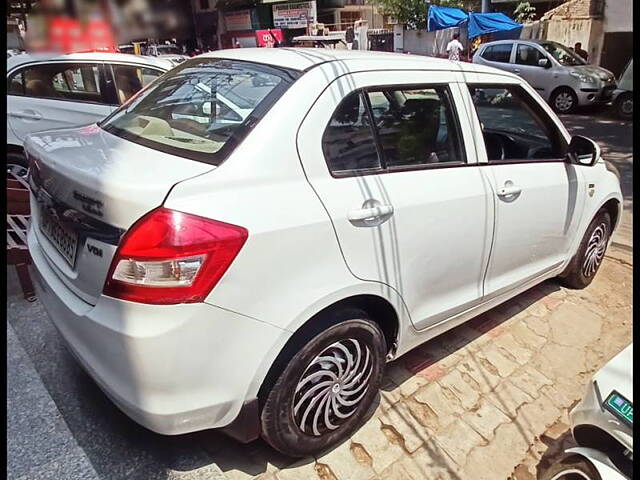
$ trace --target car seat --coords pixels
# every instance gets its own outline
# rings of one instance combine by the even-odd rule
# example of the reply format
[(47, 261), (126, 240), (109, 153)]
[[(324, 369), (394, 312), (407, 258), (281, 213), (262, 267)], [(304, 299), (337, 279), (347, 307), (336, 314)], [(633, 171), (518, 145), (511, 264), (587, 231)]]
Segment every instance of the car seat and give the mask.
[(135, 71), (129, 68), (118, 68), (115, 72), (116, 83), (119, 101), (122, 105), (124, 103), (142, 88), (142, 83), (136, 74)]

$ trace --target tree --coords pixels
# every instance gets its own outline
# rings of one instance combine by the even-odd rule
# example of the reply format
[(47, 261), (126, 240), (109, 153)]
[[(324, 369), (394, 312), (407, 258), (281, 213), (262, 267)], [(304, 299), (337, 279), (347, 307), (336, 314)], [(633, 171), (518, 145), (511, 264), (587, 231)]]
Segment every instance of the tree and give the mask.
[(522, 23), (531, 22), (535, 19), (536, 11), (536, 7), (532, 6), (528, 1), (524, 1), (519, 3), (516, 7), (514, 11), (515, 22)]
[(400, 23), (404, 24), (411, 29), (425, 29), (427, 21), (427, 10), (430, 5), (434, 5), (446, 7), (460, 8), (466, 11), (472, 11), (479, 10), (480, 0), (376, 0), (368, 0), (369, 3), (378, 6), (381, 13), (395, 18)]

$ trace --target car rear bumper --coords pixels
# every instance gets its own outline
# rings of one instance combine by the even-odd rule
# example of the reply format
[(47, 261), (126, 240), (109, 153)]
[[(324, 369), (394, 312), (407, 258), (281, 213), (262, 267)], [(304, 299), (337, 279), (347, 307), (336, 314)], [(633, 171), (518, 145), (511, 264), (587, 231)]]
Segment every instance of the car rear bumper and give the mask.
[(31, 230), (27, 239), (33, 263), (32, 272), (36, 293), (72, 353), (114, 403), (132, 419), (156, 433), (171, 435), (228, 426), (239, 416), (243, 406), (255, 400), (250, 393), (259, 390), (253, 383), (268, 351), (287, 333), (266, 323), (204, 303), (161, 306), (139, 304), (101, 296), (95, 306), (86, 303), (68, 289), (49, 267)]

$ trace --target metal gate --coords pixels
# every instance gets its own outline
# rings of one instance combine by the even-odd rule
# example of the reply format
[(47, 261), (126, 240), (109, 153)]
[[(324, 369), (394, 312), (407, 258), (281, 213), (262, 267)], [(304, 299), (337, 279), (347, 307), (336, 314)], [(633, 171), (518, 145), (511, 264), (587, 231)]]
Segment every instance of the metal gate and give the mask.
[(394, 52), (393, 39), (393, 31), (384, 29), (379, 30), (368, 31), (368, 37), (370, 48), (369, 50), (380, 51)]

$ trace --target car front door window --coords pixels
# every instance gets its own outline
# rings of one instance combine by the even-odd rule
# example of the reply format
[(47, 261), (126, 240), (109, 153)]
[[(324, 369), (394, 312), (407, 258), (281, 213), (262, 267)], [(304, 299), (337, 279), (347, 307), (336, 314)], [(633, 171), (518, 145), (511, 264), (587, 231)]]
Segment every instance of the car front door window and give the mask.
[(520, 86), (477, 86), (473, 85), (469, 88), (481, 125), (489, 162), (512, 161), (534, 161), (555, 160), (564, 158), (566, 151), (566, 142), (559, 131), (552, 122), (530, 96)]
[(515, 63), (521, 65), (529, 66), (533, 66), (543, 68), (539, 66), (539, 60), (546, 58), (538, 49), (532, 46), (523, 44), (517, 44), (516, 59)]
[(119, 103), (122, 104), (129, 100), (133, 95), (163, 74), (163, 72), (154, 69), (138, 66), (118, 65), (114, 65), (113, 70)]

